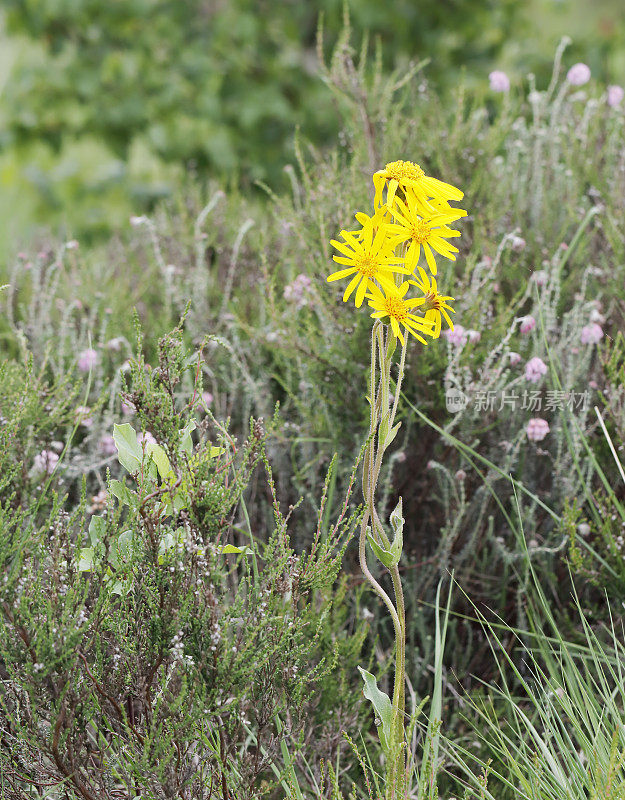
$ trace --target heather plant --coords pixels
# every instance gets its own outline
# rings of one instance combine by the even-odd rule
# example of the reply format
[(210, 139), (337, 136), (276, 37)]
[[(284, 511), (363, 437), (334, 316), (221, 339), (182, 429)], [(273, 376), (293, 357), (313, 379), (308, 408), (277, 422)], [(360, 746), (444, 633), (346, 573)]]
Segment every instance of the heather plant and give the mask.
[[(345, 582), (335, 583), (345, 547), (360, 515), (349, 511), (347, 498), (335, 523), (328, 521), (322, 496), (316, 532), (308, 552), (296, 554), (289, 545), (289, 513), (281, 512), (266, 451), (267, 433), (263, 420), (251, 420), (248, 437), (241, 444), (209, 413), (198, 426), (193, 416), (194, 403), (201, 402), (201, 384), (181, 403), (181, 375), (190, 368), (196, 376), (202, 351), (187, 353), (179, 327), (161, 341), (158, 366), (150, 369), (140, 354), (132, 363), (125, 396), (135, 404), (142, 427), (140, 434), (127, 422), (112, 431), (118, 459), (130, 480), (108, 480), (104, 508), (88, 509), (84, 489), (77, 503), (45, 486), (16, 505), (14, 485), (21, 486), (20, 465), (3, 470), (0, 649), (2, 689), (0, 693), (1, 769), (4, 797), (25, 798), (46, 789), (52, 797), (105, 798), (139, 793), (145, 796), (203, 798), (218, 790), (223, 797), (247, 797), (289, 781), (305, 722), (316, 717), (317, 757), (335, 757), (335, 715), (346, 725), (357, 717), (354, 701), (342, 676), (360, 658), (366, 629), (362, 623), (348, 633), (334, 604), (345, 602)], [(244, 498), (258, 466), (265, 472), (273, 517), (272, 531), (263, 542), (247, 524)], [(316, 697), (311, 689), (332, 673), (337, 680), (334, 691)], [(9, 467), (16, 454), (9, 448), (2, 454)], [(20, 419), (5, 426), (10, 438)]]

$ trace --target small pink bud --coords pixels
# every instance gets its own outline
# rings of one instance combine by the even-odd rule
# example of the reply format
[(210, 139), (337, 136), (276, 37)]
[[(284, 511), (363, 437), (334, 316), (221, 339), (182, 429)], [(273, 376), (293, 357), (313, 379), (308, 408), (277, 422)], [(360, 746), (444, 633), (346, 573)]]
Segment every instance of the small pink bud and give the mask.
[(590, 68), (586, 64), (579, 62), (572, 66), (567, 73), (567, 82), (574, 86), (581, 86), (586, 84), (590, 80), (591, 74)]
[(526, 429), (526, 433), (529, 440), (536, 442), (542, 441), (550, 431), (550, 428), (546, 420), (539, 418), (533, 418), (529, 420)]
[(517, 364), (522, 360), (520, 354), (519, 354), (515, 352), (510, 352), (509, 355), (510, 364), (513, 366)]
[(583, 326), (580, 337), (582, 344), (597, 344), (603, 337), (603, 331), (600, 325), (594, 322), (584, 327)]
[(36, 472), (43, 473), (52, 474), (59, 461), (59, 455), (50, 450), (43, 450), (35, 456), (33, 465)]
[(80, 371), (87, 372), (94, 368), (98, 360), (98, 355), (96, 351), (90, 348), (84, 350), (79, 354), (77, 364)]
[(618, 85), (612, 85), (607, 87), (607, 103), (610, 107), (614, 108), (620, 106), (625, 96), (625, 92), (624, 88)]
[(114, 455), (117, 451), (117, 449), (113, 437), (107, 434), (107, 435), (102, 436), (98, 444), (99, 449), (104, 455), (109, 456)]
[(510, 80), (505, 72), (498, 70), (494, 70), (489, 75), (489, 81), (491, 90), (497, 92), (508, 92), (510, 88)]
[(528, 315), (520, 319), (520, 331), (522, 334), (526, 334), (532, 331), (536, 326), (536, 321), (534, 317), (530, 315)]
[(525, 372), (526, 381), (527, 380), (533, 383), (538, 383), (543, 375), (547, 373), (548, 369), (543, 360), (538, 357), (534, 357), (526, 363)]
[(446, 338), (449, 343), (457, 347), (463, 347), (467, 340), (468, 334), (462, 325), (456, 324), (453, 330), (449, 329), (445, 330), (442, 335)]

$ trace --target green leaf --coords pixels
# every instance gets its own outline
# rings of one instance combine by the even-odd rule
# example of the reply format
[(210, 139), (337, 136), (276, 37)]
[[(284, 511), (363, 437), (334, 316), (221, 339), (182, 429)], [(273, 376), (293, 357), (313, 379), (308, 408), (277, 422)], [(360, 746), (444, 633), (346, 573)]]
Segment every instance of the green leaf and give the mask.
[(146, 446), (146, 456), (151, 457), (155, 465), (162, 480), (174, 477), (174, 473), (172, 469), (167, 455), (163, 447), (154, 443), (148, 443)]
[(367, 539), (374, 553), (383, 565), (390, 569), (398, 563), (394, 559), (393, 553), (385, 549), (375, 541), (375, 540), (369, 528), (367, 534)]
[(133, 508), (137, 506), (138, 498), (137, 494), (126, 487), (121, 481), (115, 480), (111, 480), (109, 486), (110, 491), (123, 505), (127, 505)]
[(400, 421), (392, 428), (386, 437), (384, 444), (384, 449), (388, 448), (395, 438), (400, 428), (402, 423)]
[(376, 717), (381, 745), (384, 751), (387, 755), (390, 753), (392, 745), (392, 729), (393, 717), (391, 700), (388, 696), (378, 688), (376, 678), (369, 672), (358, 666), (358, 668), (363, 678), (365, 685), (363, 692), (364, 696), (372, 703)]
[(221, 550), (222, 554), (236, 554), (253, 555), (252, 549), (248, 547), (237, 547), (233, 545), (230, 544), (223, 546)]
[(131, 553), (133, 534), (132, 530), (126, 530), (119, 535), (115, 541), (114, 539), (111, 543), (109, 558), (109, 562), (113, 567), (118, 568), (122, 565), (122, 562), (130, 557)]
[(190, 420), (184, 428), (180, 432), (181, 434), (180, 451), (184, 452), (188, 455), (191, 455), (193, 451), (193, 444), (191, 436), (192, 431), (197, 428), (195, 420)]
[(394, 533), (394, 538), (390, 551), (394, 561), (394, 564), (398, 564), (400, 560), (403, 547), (403, 531), (404, 519), (402, 513), (402, 498), (400, 497), (396, 507), (390, 516), (390, 523)]
[(115, 424), (113, 428), (113, 436), (118, 452), (118, 459), (120, 463), (130, 474), (134, 474), (140, 469), (143, 456), (142, 450), (137, 440), (137, 434), (130, 424), (124, 423), (122, 424)]
[(93, 547), (101, 541), (105, 534), (106, 530), (106, 521), (103, 517), (93, 515), (90, 521), (88, 532), (90, 542)]
[(91, 571), (93, 567), (94, 563), (94, 548), (92, 547), (81, 548), (80, 552), (79, 559), (77, 567), (78, 571)]

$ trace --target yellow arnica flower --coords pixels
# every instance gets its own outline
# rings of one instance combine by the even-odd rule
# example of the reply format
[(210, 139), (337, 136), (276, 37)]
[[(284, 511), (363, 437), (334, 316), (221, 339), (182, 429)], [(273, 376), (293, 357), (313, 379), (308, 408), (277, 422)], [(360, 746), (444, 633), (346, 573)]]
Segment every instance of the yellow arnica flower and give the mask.
[(448, 212), (440, 213), (424, 217), (420, 213), (420, 205), (417, 196), (409, 189), (405, 194), (406, 202), (395, 196), (394, 204), (389, 209), (396, 221), (386, 224), (387, 231), (399, 242), (410, 241), (406, 256), (406, 267), (413, 272), (418, 263), (422, 246), (432, 275), (437, 275), (437, 268), (432, 249), (450, 260), (455, 260), (455, 253), (459, 252), (458, 248), (450, 244), (446, 239), (460, 236), (459, 232), (448, 227), (448, 224), (467, 214), (462, 210), (449, 208)]
[(327, 279), (328, 283), (351, 275), (353, 276), (343, 295), (343, 302), (347, 301), (352, 293), (356, 289), (355, 302), (356, 308), (361, 306), (367, 290), (375, 286), (374, 279), (382, 286), (395, 287), (393, 273), (407, 273), (406, 269), (402, 266), (404, 259), (393, 254), (394, 242), (390, 242), (384, 227), (376, 231), (370, 223), (358, 235), (345, 231), (341, 231), (341, 236), (345, 239), (345, 243), (334, 240), (330, 242), (342, 255), (333, 255), (334, 261), (349, 266), (332, 274)]
[(375, 191), (374, 205), (378, 207), (381, 203), (384, 186), (388, 183), (387, 206), (391, 206), (398, 188), (403, 190), (412, 189), (418, 197), (425, 202), (429, 199), (445, 201), (454, 201), (461, 200), (464, 195), (462, 191), (451, 185), (432, 177), (426, 176), (422, 168), (413, 162), (400, 160), (386, 164), (385, 168), (374, 173), (373, 180)]
[(451, 318), (447, 312), (455, 313), (453, 308), (448, 303), (448, 301), (453, 301), (453, 297), (443, 296), (438, 293), (436, 278), (430, 278), (423, 269), (419, 267), (416, 279), (407, 282), (417, 287), (425, 296), (414, 301), (414, 307), (419, 307), (424, 314), (425, 320), (433, 324), (434, 328), (431, 334), (435, 339), (440, 336), (443, 316), (452, 332), (454, 328)]
[(369, 306), (373, 309), (372, 318), (380, 319), (384, 321), (388, 320), (395, 336), (404, 344), (402, 329), (411, 334), (421, 342), (427, 345), (427, 341), (419, 334), (433, 335), (434, 323), (413, 313), (413, 309), (421, 303), (423, 299), (404, 299), (409, 287), (408, 282), (404, 282), (398, 287), (385, 287), (383, 292), (378, 286), (373, 285), (367, 297)]

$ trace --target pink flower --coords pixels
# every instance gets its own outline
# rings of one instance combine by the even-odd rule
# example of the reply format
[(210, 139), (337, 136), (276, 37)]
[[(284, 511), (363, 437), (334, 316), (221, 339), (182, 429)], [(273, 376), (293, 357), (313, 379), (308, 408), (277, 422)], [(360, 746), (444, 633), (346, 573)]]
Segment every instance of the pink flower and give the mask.
[(127, 416), (132, 415), (135, 411), (135, 409), (133, 405), (129, 403), (122, 401), (121, 405), (122, 413)]
[(93, 425), (93, 419), (89, 416), (91, 411), (89, 407), (85, 406), (78, 406), (75, 411), (75, 420), (78, 424), (88, 428)]
[(447, 340), (451, 344), (457, 347), (463, 347), (467, 340), (468, 334), (462, 325), (456, 324), (453, 330), (447, 328), (442, 334)]
[(603, 337), (603, 331), (600, 325), (596, 323), (592, 323), (582, 328), (580, 337), (582, 344), (597, 344)]
[(516, 252), (520, 252), (524, 250), (526, 246), (526, 241), (521, 237), (514, 235), (510, 241), (512, 250)]
[(77, 364), (80, 371), (87, 372), (94, 368), (98, 360), (98, 355), (96, 351), (90, 348), (84, 350), (79, 354)]
[(527, 380), (533, 383), (538, 383), (542, 376), (546, 374), (548, 369), (547, 366), (541, 358), (537, 357), (534, 357), (526, 363), (525, 372), (525, 376)]
[(579, 62), (572, 66), (569, 70), (566, 78), (569, 83), (574, 86), (581, 86), (585, 84), (590, 80), (591, 74), (590, 68), (586, 64)]
[(529, 420), (526, 429), (526, 433), (529, 440), (536, 442), (542, 441), (550, 431), (550, 427), (546, 420), (539, 418), (533, 418)]
[(113, 437), (107, 434), (107, 435), (102, 436), (98, 444), (99, 449), (104, 455), (109, 456), (114, 455), (117, 451), (117, 449)]
[(522, 334), (526, 334), (532, 331), (536, 326), (536, 321), (534, 317), (530, 315), (521, 318), (520, 323), (520, 331)]
[(464, 469), (459, 469), (455, 474), (455, 478), (457, 482), (462, 482), (466, 479), (467, 475), (467, 474)]
[(479, 342), (481, 338), (481, 334), (479, 331), (475, 330), (469, 330), (465, 333), (467, 333), (469, 342), (472, 343)]
[(59, 455), (50, 450), (43, 450), (35, 456), (33, 464), (36, 472), (43, 473), (52, 474), (59, 461)]
[(510, 364), (513, 366), (521, 362), (521, 357), (518, 353), (511, 351), (509, 355)]
[(497, 92), (508, 92), (510, 88), (510, 81), (506, 73), (496, 69), (489, 74), (489, 81), (491, 90)]
[(625, 92), (624, 88), (618, 85), (612, 85), (607, 87), (607, 104), (611, 107), (619, 107), (625, 96)]
[(546, 285), (548, 281), (548, 273), (544, 270), (537, 270), (532, 275), (532, 279), (536, 284), (537, 286), (542, 287)]
[(286, 286), (283, 293), (284, 299), (295, 304), (299, 309), (307, 304), (306, 294), (309, 290), (311, 285), (311, 280), (306, 274), (299, 274), (292, 282)]
[(150, 432), (146, 431), (138, 434), (137, 438), (137, 442), (142, 446), (149, 444), (156, 444), (156, 440)]
[(213, 396), (210, 392), (206, 391), (202, 393), (202, 400), (207, 407), (210, 407), (213, 401)]

